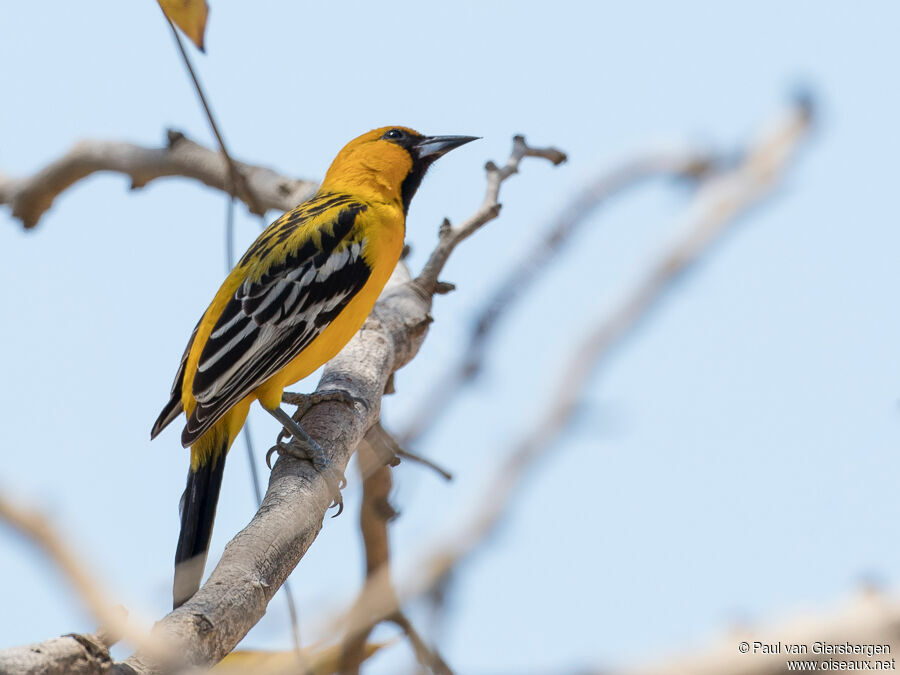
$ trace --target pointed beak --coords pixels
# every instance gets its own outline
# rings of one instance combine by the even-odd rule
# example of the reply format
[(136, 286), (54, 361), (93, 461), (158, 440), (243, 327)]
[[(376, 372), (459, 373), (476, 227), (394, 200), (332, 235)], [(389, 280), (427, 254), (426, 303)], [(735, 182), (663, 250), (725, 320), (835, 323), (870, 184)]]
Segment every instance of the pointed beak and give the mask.
[(446, 136), (431, 136), (423, 138), (414, 145), (420, 160), (434, 160), (452, 150), (465, 144), (480, 138), (480, 137), (450, 135)]

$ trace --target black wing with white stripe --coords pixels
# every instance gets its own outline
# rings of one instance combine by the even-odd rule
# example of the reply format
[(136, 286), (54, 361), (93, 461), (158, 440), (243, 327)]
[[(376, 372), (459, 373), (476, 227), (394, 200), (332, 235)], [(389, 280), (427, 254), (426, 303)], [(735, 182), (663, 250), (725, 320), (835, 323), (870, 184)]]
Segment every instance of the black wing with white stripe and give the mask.
[[(367, 208), (361, 204), (342, 205), (331, 224), (331, 233), (323, 233), (318, 247), (308, 240), (282, 261), (272, 266), (255, 282), (245, 281), (227, 303), (202, 350), (193, 382), (193, 394), (197, 404), (183, 432), (182, 441), (186, 447), (194, 442), (234, 405), (295, 358), (344, 308), (366, 283), (371, 271), (361, 254), (364, 242), (350, 236), (355, 217)], [(276, 228), (269, 238), (279, 237), (283, 232)]]
[(170, 393), (170, 398), (155, 422), (151, 430), (151, 441), (175, 419), (183, 412), (182, 399), (182, 388), (187, 361), (197, 332), (200, 324), (199, 320), (193, 331), (182, 356)]

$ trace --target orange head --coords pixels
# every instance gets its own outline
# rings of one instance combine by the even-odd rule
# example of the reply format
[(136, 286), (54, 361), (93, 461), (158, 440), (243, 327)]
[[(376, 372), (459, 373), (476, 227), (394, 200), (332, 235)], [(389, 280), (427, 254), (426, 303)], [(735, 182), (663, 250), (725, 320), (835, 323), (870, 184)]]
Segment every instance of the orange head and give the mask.
[(396, 201), (402, 204), (404, 213), (408, 210), (409, 204), (427, 170), (434, 161), (451, 150), (478, 138), (467, 136), (425, 136), (409, 128), (396, 126), (379, 128), (362, 135), (347, 144), (338, 154), (328, 171), (322, 184), (321, 192), (347, 192), (359, 194), (368, 198), (383, 201)]

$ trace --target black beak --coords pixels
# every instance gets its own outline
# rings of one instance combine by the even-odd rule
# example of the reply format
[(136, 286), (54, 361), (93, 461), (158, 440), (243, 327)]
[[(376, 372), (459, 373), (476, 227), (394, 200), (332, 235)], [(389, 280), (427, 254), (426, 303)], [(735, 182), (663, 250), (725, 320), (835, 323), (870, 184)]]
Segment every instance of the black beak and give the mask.
[(420, 140), (413, 146), (420, 160), (434, 160), (454, 149), (472, 141), (480, 139), (477, 137), (454, 135), (447, 136), (431, 136), (425, 137)]

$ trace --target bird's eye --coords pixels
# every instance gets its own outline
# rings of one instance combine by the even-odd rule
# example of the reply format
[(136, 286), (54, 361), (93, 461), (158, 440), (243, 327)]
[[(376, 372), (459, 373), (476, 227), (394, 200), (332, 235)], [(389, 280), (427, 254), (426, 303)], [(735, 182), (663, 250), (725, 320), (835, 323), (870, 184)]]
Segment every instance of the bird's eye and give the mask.
[(387, 140), (401, 140), (405, 138), (405, 134), (402, 130), (398, 129), (391, 129), (384, 134), (383, 138)]

